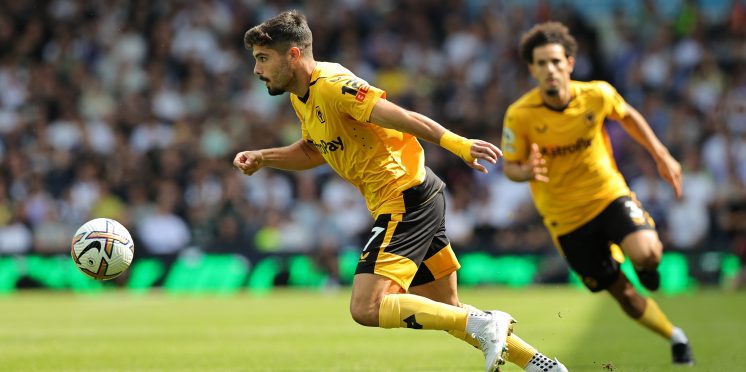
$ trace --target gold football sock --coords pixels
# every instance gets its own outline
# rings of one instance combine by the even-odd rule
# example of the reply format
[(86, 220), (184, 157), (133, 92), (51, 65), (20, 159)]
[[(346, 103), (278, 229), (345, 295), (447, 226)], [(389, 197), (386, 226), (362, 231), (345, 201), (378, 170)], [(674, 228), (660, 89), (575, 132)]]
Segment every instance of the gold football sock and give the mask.
[(538, 352), (535, 348), (523, 340), (514, 333), (507, 337), (507, 347), (508, 347), (506, 359), (510, 362), (517, 365), (522, 368), (525, 368), (531, 360)]
[(382, 299), (379, 310), (379, 327), (384, 328), (398, 328), (403, 327), (417, 329), (452, 330), (465, 330), (467, 321), (468, 310), (458, 307), (434, 301), (425, 297), (409, 294), (388, 294)]
[[(477, 348), (479, 348), (479, 342), (464, 330), (448, 330), (448, 333), (455, 337), (464, 341)], [(460, 307), (466, 310), (471, 313), (480, 313), (484, 311), (478, 309), (471, 305), (461, 303)]]
[(671, 338), (673, 331), (673, 325), (667, 318), (653, 299), (647, 297), (647, 301), (645, 309), (641, 317), (637, 319), (638, 322), (647, 328), (659, 334), (667, 340)]

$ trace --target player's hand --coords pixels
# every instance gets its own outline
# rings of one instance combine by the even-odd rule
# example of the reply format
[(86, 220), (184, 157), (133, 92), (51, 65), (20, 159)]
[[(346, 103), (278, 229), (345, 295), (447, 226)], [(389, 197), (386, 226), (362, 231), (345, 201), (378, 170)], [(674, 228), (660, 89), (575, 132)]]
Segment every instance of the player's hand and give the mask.
[(528, 160), (524, 165), (527, 175), (526, 179), (532, 181), (537, 181), (545, 183), (549, 182), (548, 173), (548, 169), (546, 166), (546, 161), (540, 151), (538, 144), (532, 142), (531, 149)]
[(471, 162), (467, 162), (468, 166), (483, 173), (488, 173), (487, 169), (477, 161), (480, 160), (484, 160), (493, 164), (496, 164), (498, 159), (502, 156), (502, 152), (498, 147), (491, 143), (478, 139), (472, 141), (470, 152), (471, 157), (475, 159)]
[(262, 153), (258, 151), (245, 151), (237, 153), (234, 158), (233, 165), (247, 175), (251, 175), (260, 169), (263, 165), (264, 159)]
[(674, 191), (677, 199), (681, 199), (682, 195), (682, 184), (681, 186), (682, 179), (681, 166), (679, 162), (670, 155), (670, 153), (666, 153), (662, 158), (656, 158), (656, 164), (659, 175), (668, 183), (670, 184)]

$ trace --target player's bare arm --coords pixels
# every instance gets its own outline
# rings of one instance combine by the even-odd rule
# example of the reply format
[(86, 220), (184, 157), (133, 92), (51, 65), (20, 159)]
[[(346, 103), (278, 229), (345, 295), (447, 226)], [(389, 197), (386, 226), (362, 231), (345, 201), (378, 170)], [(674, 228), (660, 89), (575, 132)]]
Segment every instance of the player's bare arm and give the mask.
[(546, 162), (541, 153), (539, 147), (536, 143), (532, 143), (528, 159), (522, 162), (510, 161), (506, 161), (504, 165), (504, 172), (507, 177), (513, 181), (522, 182), (528, 181), (549, 182), (549, 179), (547, 175), (548, 169), (546, 166)]
[(310, 169), (325, 163), (324, 159), (315, 147), (301, 139), (290, 145), (283, 147), (258, 150), (251, 150), (240, 152), (234, 158), (233, 165), (242, 171), (245, 175), (251, 175), (263, 167), (268, 167), (286, 170), (297, 171)]
[(376, 104), (371, 113), (370, 122), (379, 126), (411, 134), (426, 141), (440, 145), (457, 155), (471, 167), (483, 173), (487, 173), (487, 169), (477, 161), (481, 159), (495, 164), (502, 153), (498, 147), (491, 143), (477, 139), (466, 139), (451, 132), (438, 123), (422, 114), (406, 110), (387, 100), (381, 99)]
[(674, 190), (676, 197), (680, 199), (682, 195), (681, 183), (682, 181), (681, 166), (677, 160), (673, 158), (669, 151), (660, 141), (642, 115), (634, 108), (630, 105), (626, 103), (626, 110), (627, 114), (620, 122), (625, 131), (637, 142), (645, 148), (655, 161), (660, 175), (665, 181), (669, 183)]

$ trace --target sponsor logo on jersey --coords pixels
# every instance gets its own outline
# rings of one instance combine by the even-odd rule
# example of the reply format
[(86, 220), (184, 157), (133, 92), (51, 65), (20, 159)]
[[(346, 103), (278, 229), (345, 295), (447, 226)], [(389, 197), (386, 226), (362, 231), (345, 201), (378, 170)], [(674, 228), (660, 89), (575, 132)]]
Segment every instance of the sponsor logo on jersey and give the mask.
[(340, 136), (336, 138), (329, 141), (322, 140), (318, 142), (311, 140), (306, 141), (311, 144), (317, 148), (322, 154), (327, 154), (330, 152), (334, 152), (338, 150), (343, 151), (344, 149), (344, 145), (342, 140)]
[[(348, 78), (345, 82), (341, 89), (341, 94), (349, 94), (354, 96), (355, 100), (362, 103), (365, 99), (370, 87), (365, 81), (355, 78)], [(333, 83), (342, 80), (345, 78), (340, 77), (329, 80)]]
[(560, 156), (569, 155), (586, 149), (590, 147), (593, 139), (578, 138), (575, 142), (569, 145), (558, 146), (554, 146), (542, 147), (541, 150), (542, 155), (546, 157), (556, 157)]
[(543, 126), (538, 126), (534, 127), (537, 132), (540, 133), (545, 133), (547, 131), (548, 127), (548, 125), (547, 124), (543, 124)]
[(364, 101), (368, 91), (369, 91), (369, 85), (365, 84), (359, 88), (355, 96), (356, 101), (360, 102)]

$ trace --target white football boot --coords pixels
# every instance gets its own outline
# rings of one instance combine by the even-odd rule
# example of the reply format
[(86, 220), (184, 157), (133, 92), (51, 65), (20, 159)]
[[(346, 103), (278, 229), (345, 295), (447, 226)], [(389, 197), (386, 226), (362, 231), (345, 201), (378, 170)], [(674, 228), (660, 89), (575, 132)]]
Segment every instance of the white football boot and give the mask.
[(568, 372), (568, 369), (560, 362), (556, 358), (552, 360), (540, 353), (536, 353), (524, 370), (528, 372)]
[(494, 372), (499, 371), (499, 366), (505, 363), (505, 355), (507, 351), (507, 338), (512, 332), (514, 320), (509, 314), (501, 311), (494, 310), (482, 313), (469, 313), (467, 320), (466, 332), (479, 341), (480, 347), (485, 356), (485, 372)]

